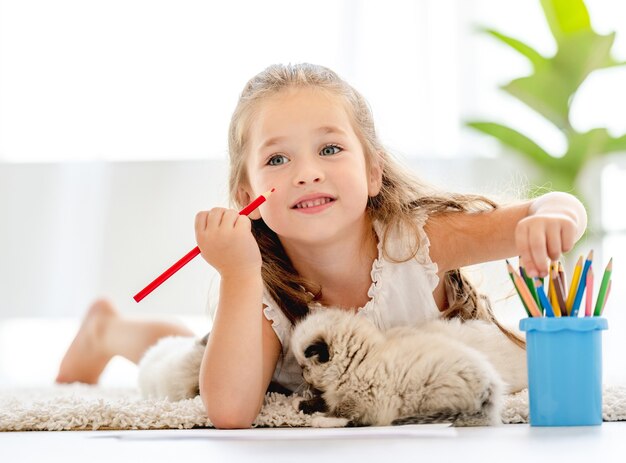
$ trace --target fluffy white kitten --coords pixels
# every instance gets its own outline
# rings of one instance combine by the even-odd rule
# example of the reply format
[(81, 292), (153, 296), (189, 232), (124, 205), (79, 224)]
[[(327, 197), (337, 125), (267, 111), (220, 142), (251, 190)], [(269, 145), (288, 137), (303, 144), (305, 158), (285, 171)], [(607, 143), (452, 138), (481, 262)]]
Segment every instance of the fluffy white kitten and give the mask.
[(525, 351), (512, 343), (492, 324), (479, 321), (468, 322), (435, 320), (419, 327), (401, 327), (382, 332), (368, 319), (343, 310), (327, 309), (313, 313), (295, 327), (291, 345), (296, 359), (302, 368), (304, 379), (320, 394), (308, 400), (296, 399), (295, 406), (308, 413), (323, 411), (325, 415), (314, 418), (313, 426), (378, 425), (451, 421), (458, 425), (478, 425), (497, 424), (501, 422), (502, 395), (507, 390), (502, 377), (509, 383), (509, 390), (521, 389), (526, 385)]
[(138, 382), (142, 397), (149, 398), (167, 399), (173, 401), (192, 398), (199, 394), (199, 373), (207, 338), (199, 339), (192, 337), (173, 336), (161, 339), (145, 353), (138, 365)]
[[(138, 367), (138, 382), (141, 394), (146, 398), (167, 399), (171, 401), (176, 401), (193, 398), (199, 394), (199, 374), (202, 360), (209, 334), (200, 339), (189, 337), (174, 336), (164, 338), (148, 349), (140, 361)], [(276, 382), (271, 382), (268, 387), (267, 392), (275, 392), (290, 396), (292, 392)]]

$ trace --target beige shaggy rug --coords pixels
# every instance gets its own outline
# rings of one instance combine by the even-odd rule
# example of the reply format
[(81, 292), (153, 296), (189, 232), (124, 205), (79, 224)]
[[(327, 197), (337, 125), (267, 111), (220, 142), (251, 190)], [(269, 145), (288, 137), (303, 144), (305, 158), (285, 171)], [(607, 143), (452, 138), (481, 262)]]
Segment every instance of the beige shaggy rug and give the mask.
[[(120, 430), (147, 429), (183, 429), (211, 427), (210, 421), (206, 418), (200, 397), (176, 402), (142, 399), (137, 389), (119, 389), (73, 384), (37, 389), (0, 389), (0, 431)], [(311, 417), (295, 410), (291, 404), (293, 398), (275, 393), (267, 394), (265, 403), (254, 424), (255, 427), (310, 427)], [(603, 399), (603, 421), (626, 421), (626, 386), (613, 386), (604, 388)], [(526, 423), (528, 419), (528, 396), (526, 390), (507, 397), (503, 415), (503, 423)]]

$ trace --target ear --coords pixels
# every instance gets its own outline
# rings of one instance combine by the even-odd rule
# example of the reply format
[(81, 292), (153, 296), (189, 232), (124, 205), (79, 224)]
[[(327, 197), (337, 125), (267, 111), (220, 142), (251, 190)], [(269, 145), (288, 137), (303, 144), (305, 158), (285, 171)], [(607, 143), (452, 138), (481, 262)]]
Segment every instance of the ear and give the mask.
[[(254, 200), (257, 196), (253, 196), (252, 192), (250, 188), (246, 186), (238, 187), (237, 199), (239, 203), (244, 206), (247, 205)], [(258, 208), (247, 215), (252, 220), (257, 220), (261, 218), (261, 214)]]
[(371, 161), (369, 166), (368, 177), (368, 195), (371, 197), (378, 195), (382, 186), (382, 172), (383, 174), (382, 161), (377, 154)]
[(315, 342), (307, 347), (304, 353), (306, 358), (310, 358), (318, 355), (318, 361), (321, 363), (325, 363), (329, 361), (329, 351), (328, 346), (326, 342), (320, 339)]

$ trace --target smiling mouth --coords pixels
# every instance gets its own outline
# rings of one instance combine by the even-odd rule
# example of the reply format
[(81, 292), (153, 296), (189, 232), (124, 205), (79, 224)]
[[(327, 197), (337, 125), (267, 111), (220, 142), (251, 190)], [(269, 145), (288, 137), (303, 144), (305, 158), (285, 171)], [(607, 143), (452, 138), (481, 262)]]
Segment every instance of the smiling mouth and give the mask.
[(334, 201), (334, 199), (329, 197), (319, 198), (312, 200), (308, 200), (297, 203), (292, 209), (303, 209), (321, 206)]

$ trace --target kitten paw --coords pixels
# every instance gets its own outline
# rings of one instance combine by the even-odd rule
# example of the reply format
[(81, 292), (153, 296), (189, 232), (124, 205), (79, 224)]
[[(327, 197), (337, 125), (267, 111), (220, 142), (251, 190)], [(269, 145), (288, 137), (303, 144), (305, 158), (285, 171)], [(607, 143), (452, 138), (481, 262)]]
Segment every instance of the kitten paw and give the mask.
[(297, 398), (292, 401), (292, 405), (296, 410), (301, 411), (306, 414), (312, 414), (318, 412), (327, 412), (328, 408), (324, 399), (320, 396), (316, 396), (310, 399)]
[(312, 418), (311, 422), (311, 426), (318, 428), (333, 428), (346, 427), (350, 421), (345, 418), (334, 417), (322, 416), (317, 416)]
[(294, 410), (299, 411), (300, 411), (300, 405), (305, 399), (301, 397), (296, 397), (298, 398), (294, 398), (291, 403)]

